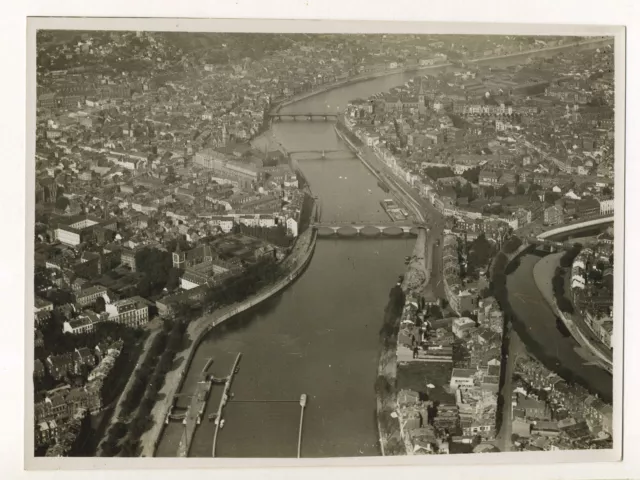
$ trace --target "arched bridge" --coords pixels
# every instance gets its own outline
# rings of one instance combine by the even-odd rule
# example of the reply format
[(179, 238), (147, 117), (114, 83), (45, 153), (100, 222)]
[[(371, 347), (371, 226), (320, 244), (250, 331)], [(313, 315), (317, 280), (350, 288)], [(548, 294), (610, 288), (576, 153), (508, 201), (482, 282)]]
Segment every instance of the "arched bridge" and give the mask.
[(278, 121), (296, 121), (300, 120), (317, 121), (321, 121), (338, 120), (338, 113), (320, 112), (309, 112), (289, 113), (285, 113), (275, 112), (273, 113), (269, 113), (268, 115), (271, 120)]
[(352, 237), (357, 236), (373, 238), (382, 235), (393, 237), (401, 237), (408, 234), (417, 235), (420, 228), (426, 228), (424, 225), (405, 222), (406, 223), (397, 222), (393, 223), (385, 222), (318, 222), (312, 224), (312, 227), (317, 230), (319, 237), (327, 237), (331, 236), (346, 237)]

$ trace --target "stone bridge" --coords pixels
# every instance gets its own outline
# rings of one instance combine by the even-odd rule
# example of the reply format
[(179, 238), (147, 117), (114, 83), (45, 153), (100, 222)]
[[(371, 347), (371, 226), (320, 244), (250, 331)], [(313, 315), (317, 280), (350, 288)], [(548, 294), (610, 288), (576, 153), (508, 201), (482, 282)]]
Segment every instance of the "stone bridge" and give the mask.
[(317, 121), (321, 121), (338, 120), (338, 113), (322, 112), (310, 112), (288, 113), (275, 113), (269, 113), (268, 116), (272, 121), (296, 121), (300, 120)]
[(318, 222), (312, 224), (312, 227), (317, 230), (319, 237), (352, 237), (357, 236), (373, 238), (382, 235), (393, 237), (401, 237), (405, 235), (410, 235), (417, 236), (420, 228), (426, 228), (424, 225), (404, 222), (338, 222)]

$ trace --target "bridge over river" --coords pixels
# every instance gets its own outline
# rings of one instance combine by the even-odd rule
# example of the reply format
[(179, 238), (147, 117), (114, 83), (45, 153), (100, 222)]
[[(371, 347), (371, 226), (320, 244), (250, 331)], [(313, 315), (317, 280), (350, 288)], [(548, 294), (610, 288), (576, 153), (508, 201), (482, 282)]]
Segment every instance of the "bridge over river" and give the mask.
[(317, 121), (334, 121), (338, 119), (338, 113), (324, 112), (309, 112), (287, 113), (272, 112), (268, 113), (270, 120), (275, 121), (296, 121), (300, 120)]
[(337, 236), (340, 237), (352, 237), (357, 236), (373, 238), (382, 235), (393, 237), (401, 237), (408, 234), (417, 236), (419, 229), (427, 227), (413, 222), (373, 222), (320, 222), (312, 223), (312, 227), (317, 229), (319, 237)]
[[(551, 228), (537, 235), (529, 235), (522, 238), (528, 244), (536, 244), (547, 250), (552, 251), (569, 248), (576, 243), (585, 243), (579, 236), (583, 232), (606, 228), (614, 223), (614, 215), (599, 215), (593, 218), (559, 226), (554, 228)], [(587, 245), (593, 242), (590, 240)], [(578, 237), (576, 240), (572, 237)], [(566, 236), (567, 238), (561, 239)]]

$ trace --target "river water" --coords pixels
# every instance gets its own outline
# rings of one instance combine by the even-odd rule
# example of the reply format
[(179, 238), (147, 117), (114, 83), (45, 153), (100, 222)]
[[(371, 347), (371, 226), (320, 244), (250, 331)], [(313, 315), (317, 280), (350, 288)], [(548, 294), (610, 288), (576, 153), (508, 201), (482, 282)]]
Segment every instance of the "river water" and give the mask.
[(582, 349), (572, 337), (562, 333), (558, 326), (557, 318), (540, 292), (534, 280), (533, 269), (542, 256), (530, 253), (522, 256), (516, 270), (507, 277), (507, 285), (510, 303), (516, 315), (513, 322), (516, 331), (528, 350), (549, 369), (556, 372), (567, 381), (580, 383), (607, 402), (612, 402), (612, 375), (591, 362), (588, 356), (580, 353)]
[[(216, 457), (295, 457), (300, 413), (299, 396), (305, 392), (309, 399), (305, 411), (302, 457), (369, 456), (378, 455), (374, 386), (379, 352), (378, 336), (390, 290), (405, 269), (404, 258), (412, 252), (415, 238), (388, 239), (320, 239), (308, 269), (296, 282), (280, 294), (211, 333), (198, 348), (182, 391), (190, 393), (207, 358), (214, 357), (213, 372), (219, 376), (226, 375), (237, 352), (243, 352), (240, 370), (233, 383), (234, 398), (224, 410), (225, 426), (219, 433)], [(326, 221), (362, 221), (389, 220), (378, 202), (390, 196), (378, 187), (376, 179), (335, 134), (332, 122), (278, 122), (267, 137), (272, 142), (280, 141), (288, 151), (335, 150), (322, 159), (318, 153), (301, 153), (294, 156), (322, 206), (322, 219)], [(385, 90), (408, 81), (413, 75), (396, 75), (333, 90), (288, 107), (291, 111), (323, 111), (340, 105), (343, 110), (348, 100)], [(205, 418), (216, 411), (220, 393), (216, 386), (208, 403), (204, 422), (197, 429), (189, 456), (211, 457), (214, 425)], [(165, 429), (157, 451), (157, 456), (175, 456), (182, 431), (182, 424), (172, 423)], [(294, 402), (244, 402), (247, 400), (290, 400)]]
[[(305, 392), (309, 399), (305, 412), (302, 457), (371, 456), (378, 455), (374, 386), (379, 352), (378, 334), (390, 290), (405, 269), (404, 258), (411, 253), (415, 240), (411, 238), (379, 239), (320, 239), (307, 271), (285, 291), (210, 333), (198, 348), (181, 393), (193, 392), (201, 370), (209, 358), (214, 357), (213, 372), (218, 376), (227, 375), (237, 352), (244, 353), (232, 390), (235, 396), (224, 410), (225, 426), (220, 432), (216, 452), (217, 457), (296, 457), (300, 409), (298, 398)], [(375, 178), (336, 136), (331, 122), (278, 122), (255, 146), (262, 148), (267, 141), (275, 147), (278, 141), (289, 151), (332, 151), (323, 159), (316, 153), (294, 154), (315, 195), (319, 196), (323, 221), (367, 221), (388, 220), (378, 201), (390, 197), (380, 189)], [(343, 110), (349, 100), (389, 89), (407, 82), (414, 73), (388, 76), (332, 90), (283, 108), (282, 112), (318, 112)], [(214, 427), (206, 417), (216, 411), (221, 389), (216, 386), (207, 405), (204, 422), (197, 428), (189, 456), (211, 457)], [(172, 423), (164, 430), (156, 456), (175, 456), (183, 427), (180, 423)], [(493, 62), (497, 66), (513, 64), (512, 60)]]

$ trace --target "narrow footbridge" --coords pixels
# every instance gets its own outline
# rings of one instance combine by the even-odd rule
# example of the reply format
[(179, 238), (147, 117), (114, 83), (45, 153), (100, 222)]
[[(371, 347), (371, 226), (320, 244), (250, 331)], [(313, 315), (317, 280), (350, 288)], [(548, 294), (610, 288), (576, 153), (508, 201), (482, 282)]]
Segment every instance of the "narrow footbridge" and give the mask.
[(365, 237), (375, 237), (382, 234), (386, 236), (395, 237), (400, 237), (407, 234), (417, 235), (420, 228), (427, 228), (424, 225), (412, 222), (321, 222), (313, 223), (312, 227), (316, 229), (319, 237), (335, 236), (344, 237), (362, 236)]

